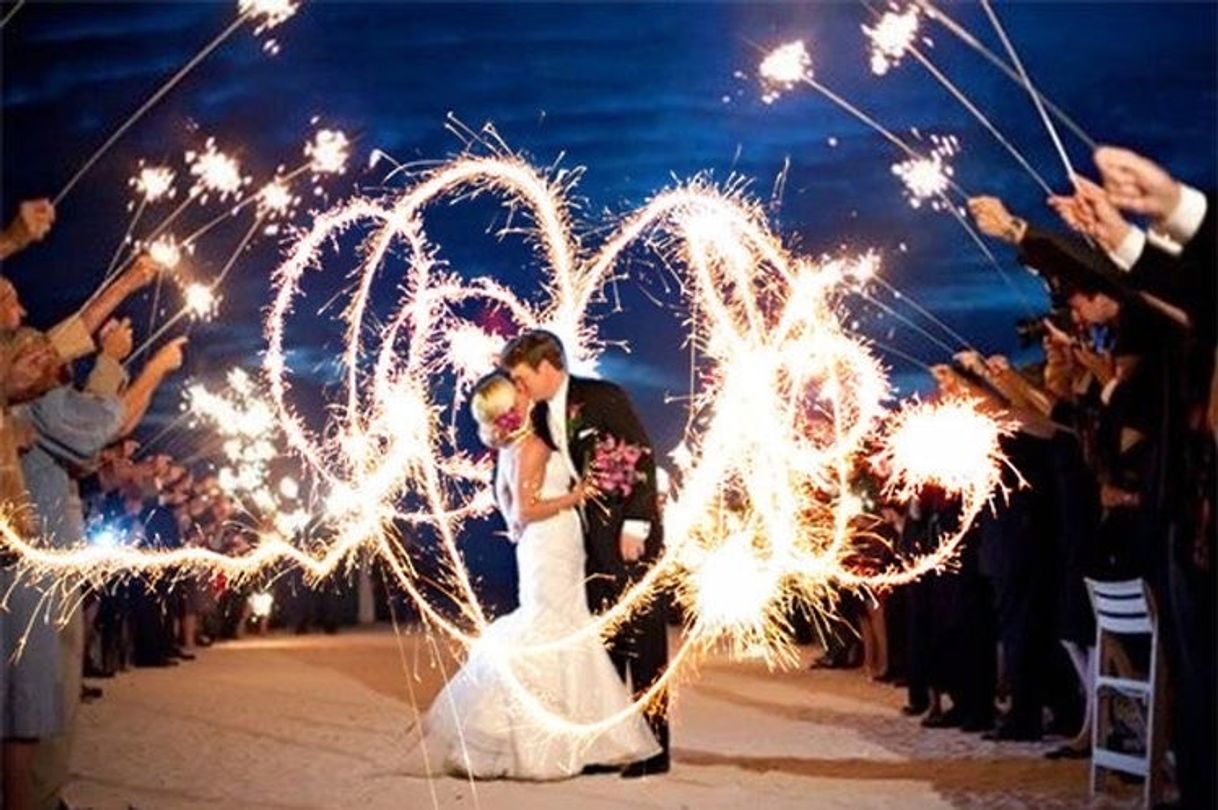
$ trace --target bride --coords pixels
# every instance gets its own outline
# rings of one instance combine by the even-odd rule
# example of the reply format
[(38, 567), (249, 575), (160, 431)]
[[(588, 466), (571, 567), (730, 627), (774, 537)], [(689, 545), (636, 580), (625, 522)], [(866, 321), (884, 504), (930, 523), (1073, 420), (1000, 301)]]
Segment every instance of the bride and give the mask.
[[(624, 713), (632, 700), (596, 633), (569, 642), (533, 650), (528, 647), (565, 637), (593, 621), (585, 596), (585, 551), (578, 511), (591, 490), (581, 482), (571, 491), (565, 465), (530, 428), (531, 403), (504, 373), (495, 372), (482, 379), (474, 388), (470, 405), (483, 442), (498, 451), (495, 491), (498, 505), (515, 542), (519, 573), (519, 608), (489, 625), (458, 673), (439, 694), (423, 720), (413, 771), (423, 764), (428, 775), (439, 772), (482, 778), (549, 780), (576, 776), (587, 766), (622, 765), (651, 757), (661, 750), (643, 718), (636, 712)], [(601, 722), (620, 713), (621, 720), (607, 724)], [(599, 724), (596, 729), (578, 728), (578, 724)]]

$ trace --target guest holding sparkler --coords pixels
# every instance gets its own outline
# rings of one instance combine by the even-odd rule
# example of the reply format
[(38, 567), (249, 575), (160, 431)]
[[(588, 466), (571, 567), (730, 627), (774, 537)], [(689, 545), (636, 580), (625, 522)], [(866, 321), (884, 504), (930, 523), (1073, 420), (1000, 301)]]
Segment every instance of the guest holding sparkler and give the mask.
[(54, 222), (55, 210), (50, 201), (46, 199), (21, 202), (17, 215), (6, 229), (0, 232), (0, 260), (4, 260), (45, 238)]

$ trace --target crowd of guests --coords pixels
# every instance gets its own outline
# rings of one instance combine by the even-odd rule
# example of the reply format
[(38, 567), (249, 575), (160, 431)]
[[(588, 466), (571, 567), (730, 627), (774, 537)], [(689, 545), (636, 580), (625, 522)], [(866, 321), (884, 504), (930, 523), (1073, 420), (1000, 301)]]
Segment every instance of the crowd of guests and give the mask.
[[(980, 231), (1016, 249), (1019, 261), (1047, 283), (1054, 309), (1044, 317), (1019, 323), (1020, 333), (1043, 346), (1043, 361), (1017, 369), (1003, 357), (964, 352), (934, 370), (938, 396), (969, 395), (1018, 428), (1004, 442), (1007, 493), (967, 534), (958, 566), (854, 607), (851, 631), (838, 634), (819, 666), (867, 665), (873, 676), (907, 686), (906, 712), (928, 727), (954, 727), (1001, 741), (1038, 741), (1052, 733), (1066, 739), (1045, 753), (1052, 758), (1085, 758), (1091, 755), (1093, 717), (1089, 716), (1097, 627), (1084, 580), (1143, 581), (1150, 592), (1166, 662), (1167, 758), (1154, 766), (1170, 772), (1180, 807), (1215, 807), (1215, 602), (1214, 597), (1215, 431), (1218, 426), (1218, 377), (1215, 373), (1215, 309), (1218, 303), (1214, 198), (1176, 180), (1159, 165), (1129, 150), (1105, 147), (1094, 154), (1100, 183), (1076, 176), (1074, 194), (1049, 200), (1066, 227), (1041, 227), (1011, 213), (997, 197), (974, 198), (968, 207)], [(955, 527), (957, 505), (941, 493), (926, 492), (915, 502), (883, 505), (887, 534), (897, 552), (916, 555)], [(1146, 708), (1127, 707), (1120, 719), (1103, 725), (1102, 747), (1139, 751)], [(1145, 676), (1146, 650), (1106, 658), (1105, 669)], [(1128, 220), (1144, 217), (1146, 229)]]
[[(184, 337), (169, 340), (130, 378), (125, 364), (134, 347), (131, 319), (112, 317), (130, 298), (148, 285), (162, 269), (147, 255), (139, 254), (74, 313), (46, 331), (28, 326), (19, 290), (6, 275), (0, 278), (0, 499), (11, 527), (20, 535), (57, 549), (97, 544), (167, 549), (193, 543), (239, 554), (247, 542), (241, 531), (229, 529), (232, 505), (220, 491), (214, 476), (195, 476), (165, 455), (138, 456), (138, 445), (129, 438), (144, 417), (158, 387), (183, 364)], [(65, 784), (75, 711), (82, 697), (100, 697), (100, 689), (85, 686), (81, 676), (107, 677), (129, 665), (166, 666), (192, 658), (190, 648), (232, 628), (245, 602), (208, 582), (140, 576), (70, 592), (55, 577), (23, 570), (12, 553), (0, 560), (0, 657), (0, 723), (3, 737), (2, 796), (6, 810), (61, 806), (60, 791)], [(49, 201), (23, 202), (13, 222), (0, 235), (0, 260), (5, 261), (50, 234), (56, 215)]]

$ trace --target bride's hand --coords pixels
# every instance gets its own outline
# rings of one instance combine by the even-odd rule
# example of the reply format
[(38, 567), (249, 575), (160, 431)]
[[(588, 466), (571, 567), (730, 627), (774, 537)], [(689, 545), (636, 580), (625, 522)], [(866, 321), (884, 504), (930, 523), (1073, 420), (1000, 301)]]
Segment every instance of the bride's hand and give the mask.
[(595, 500), (600, 494), (593, 477), (590, 476), (577, 483), (573, 491), (579, 504), (583, 505), (589, 500)]

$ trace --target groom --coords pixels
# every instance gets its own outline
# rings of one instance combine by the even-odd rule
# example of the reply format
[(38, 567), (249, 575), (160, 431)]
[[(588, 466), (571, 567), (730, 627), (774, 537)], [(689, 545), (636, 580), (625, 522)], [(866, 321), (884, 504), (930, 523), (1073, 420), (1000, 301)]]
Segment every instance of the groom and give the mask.
[[(550, 332), (531, 329), (512, 340), (501, 353), (501, 366), (536, 404), (532, 415), (535, 432), (566, 461), (572, 481), (585, 479), (598, 442), (610, 439), (644, 450), (637, 464), (638, 480), (628, 493), (609, 493), (582, 509), (586, 562), (586, 593), (590, 609), (596, 614), (611, 608), (631, 582), (641, 576), (662, 552), (663, 539), (657, 504), (655, 461), (649, 438), (623, 390), (611, 382), (570, 376), (567, 370), (565, 352), (560, 340)], [(662, 605), (657, 598), (635, 612), (606, 644), (618, 673), (639, 695), (663, 674), (667, 663), (666, 623)], [(661, 695), (648, 721), (663, 751), (657, 756), (625, 766), (621, 776), (631, 778), (667, 772), (670, 768), (666, 692)]]

